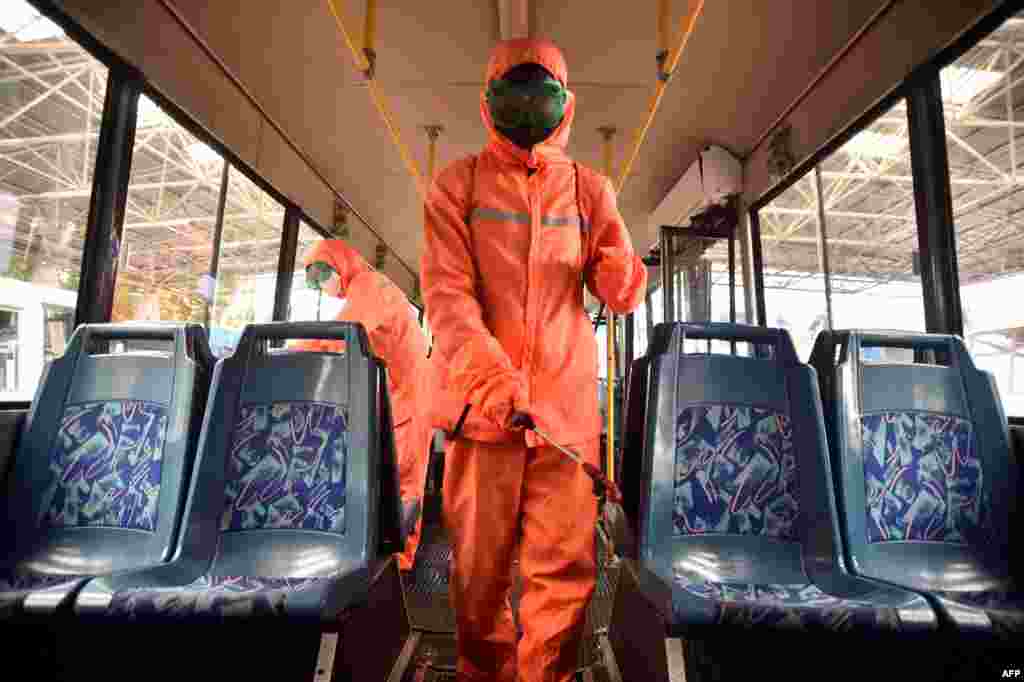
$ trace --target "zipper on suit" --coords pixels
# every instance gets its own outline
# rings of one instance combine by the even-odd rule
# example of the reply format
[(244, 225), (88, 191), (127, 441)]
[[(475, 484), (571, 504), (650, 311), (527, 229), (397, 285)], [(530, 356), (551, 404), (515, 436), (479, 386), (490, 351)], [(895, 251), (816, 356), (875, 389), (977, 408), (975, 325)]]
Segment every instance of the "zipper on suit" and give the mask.
[(536, 251), (539, 241), (540, 216), (538, 191), (540, 171), (539, 167), (532, 173), (527, 172), (527, 189), (530, 220), (530, 238), (527, 265), (526, 328), (524, 343), (524, 356), (522, 365), (527, 377), (528, 400), (532, 401), (533, 393), (532, 370), (537, 306), (533, 305), (533, 301), (536, 296), (536, 288), (533, 281), (533, 273), (535, 269)]

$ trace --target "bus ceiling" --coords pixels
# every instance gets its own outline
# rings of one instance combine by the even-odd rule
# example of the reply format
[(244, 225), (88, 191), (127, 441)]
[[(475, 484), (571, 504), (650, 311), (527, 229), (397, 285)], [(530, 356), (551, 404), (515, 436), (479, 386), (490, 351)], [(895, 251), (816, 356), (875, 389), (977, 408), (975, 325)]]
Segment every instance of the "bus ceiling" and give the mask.
[[(639, 243), (654, 245), (645, 220), (707, 143), (719, 144), (746, 160), (744, 197), (751, 202), (771, 188), (766, 140), (782, 124), (792, 125), (791, 152), (799, 163), (898, 84), (914, 68), (999, 4), (993, 0), (964, 3), (832, 3), (716, 1), (701, 8), (701, 0), (652, 0), (611, 4), (596, 14), (584, 0), (496, 0), (491, 3), (391, 3), (377, 7), (375, 0), (306, 0), (255, 13), (242, 2), (194, 3), (178, 0), (147, 0), (130, 7), (76, 0), (55, 3), (114, 52), (141, 70), (149, 82), (322, 225), (331, 225), (334, 203), (344, 197), (365, 220), (366, 239), (352, 238), (370, 259), (379, 235), (395, 255), (394, 271), (415, 270), (420, 250), (421, 192), (433, 140), (437, 169), (479, 147), (483, 137), (477, 109), (482, 72), (492, 43), (501, 37), (544, 34), (564, 48), (570, 65), (570, 85), (581, 100), (570, 152), (583, 163), (603, 168), (601, 127), (615, 126), (613, 178), (621, 189), (620, 206)], [(403, 271), (394, 279), (411, 293), (411, 274)], [(434, 125), (444, 130), (438, 138), (427, 131)], [(159, 48), (148, 36), (160, 35)]]

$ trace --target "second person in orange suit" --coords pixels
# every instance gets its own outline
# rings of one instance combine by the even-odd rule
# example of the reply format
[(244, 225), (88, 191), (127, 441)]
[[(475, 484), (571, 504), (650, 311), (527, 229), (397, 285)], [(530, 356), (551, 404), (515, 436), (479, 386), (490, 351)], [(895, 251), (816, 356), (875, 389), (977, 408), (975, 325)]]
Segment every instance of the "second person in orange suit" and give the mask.
[[(401, 570), (411, 570), (419, 541), (422, 523), (422, 500), (429, 461), (429, 451), (432, 434), (428, 417), (423, 407), (423, 377), (427, 375), (427, 343), (423, 333), (412, 316), (409, 302), (399, 288), (385, 276), (373, 270), (359, 254), (342, 240), (324, 240), (316, 244), (305, 257), (305, 267), (323, 271), (325, 278), (320, 284), (323, 293), (347, 300), (337, 320), (361, 323), (366, 331), (372, 351), (386, 366), (399, 473), (400, 494), (404, 505), (418, 504), (421, 510), (398, 559)], [(323, 340), (297, 342), (293, 347), (298, 349), (329, 352), (342, 350), (344, 342)], [(324, 270), (317, 264), (325, 264), (330, 269)]]
[[(597, 398), (597, 343), (583, 303), (583, 284), (613, 311), (626, 314), (643, 299), (647, 272), (633, 249), (608, 179), (568, 158), (565, 151), (576, 106), (563, 56), (553, 43), (523, 38), (499, 43), (490, 57), (480, 109), (491, 140), (480, 154), (454, 162), (439, 174), (425, 200), (425, 241), (421, 272), (426, 309), (450, 391), (472, 408), (459, 436), (448, 445), (444, 486), (444, 519), (453, 543), (452, 599), (457, 612), (458, 680), (564, 682), (574, 678), (587, 605), (595, 585), (594, 529), (597, 511), (590, 478), (530, 430), (534, 424), (597, 465), (600, 421)], [(507, 596), (511, 584), (510, 567), (517, 542), (523, 583), (519, 614), (524, 636), (518, 643)]]

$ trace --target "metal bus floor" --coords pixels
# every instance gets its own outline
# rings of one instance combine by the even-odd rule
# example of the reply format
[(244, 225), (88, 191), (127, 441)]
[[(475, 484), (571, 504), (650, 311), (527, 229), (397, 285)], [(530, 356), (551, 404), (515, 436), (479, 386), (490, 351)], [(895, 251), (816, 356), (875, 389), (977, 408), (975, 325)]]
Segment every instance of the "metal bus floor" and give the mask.
[[(421, 541), (413, 568), (402, 576), (411, 627), (421, 633), (418, 647), (403, 682), (425, 682), (455, 679), (456, 646), (455, 641), (455, 614), (450, 602), (448, 573), (451, 550), (440, 516), (440, 496), (429, 496), (424, 507), (424, 522)], [(604, 664), (599, 637), (607, 628), (610, 622), (617, 576), (616, 567), (605, 568), (605, 562), (599, 560), (597, 585), (587, 612), (586, 633), (579, 652), (581, 679), (584, 671), (589, 671), (595, 680), (603, 679)], [(518, 604), (521, 586), (515, 564), (516, 575), (512, 595), (513, 612), (518, 616)]]

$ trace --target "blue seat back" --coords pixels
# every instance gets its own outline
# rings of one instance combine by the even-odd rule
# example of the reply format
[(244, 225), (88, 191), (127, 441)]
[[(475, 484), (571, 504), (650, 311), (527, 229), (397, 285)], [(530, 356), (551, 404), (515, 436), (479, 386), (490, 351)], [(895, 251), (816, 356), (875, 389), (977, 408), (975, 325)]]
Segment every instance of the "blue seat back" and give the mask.
[[(986, 590), (1009, 578), (1009, 529), (1017, 472), (1009, 450), (1008, 428), (993, 377), (975, 367), (961, 340), (954, 336), (853, 330), (821, 333), (811, 359), (818, 369), (827, 408), (830, 440), (842, 508), (843, 533), (851, 567), (860, 574), (923, 590)], [(884, 361), (878, 349), (904, 349), (906, 362)]]
[[(20, 441), (8, 487), (6, 525), (2, 539), (5, 568), (36, 573), (98, 574), (165, 561), (173, 551), (205, 401), (212, 361), (202, 327), (195, 325), (148, 323), (81, 325), (69, 341), (64, 354), (46, 365)], [(125, 352), (111, 352), (111, 343), (122, 343)]]
[[(825, 446), (824, 428), (814, 370), (799, 363), (788, 334), (784, 330), (718, 323), (695, 324), (678, 323), (657, 325), (646, 359), (648, 365), (639, 510), (639, 559), (667, 582), (682, 575), (683, 580), (796, 585), (807, 584), (816, 565), (826, 573), (838, 571), (840, 558)], [(687, 352), (691, 339), (748, 343), (754, 351), (744, 356)]]
[[(398, 531), (398, 501), (388, 397), (381, 363), (371, 355), (366, 334), (360, 325), (337, 322), (278, 323), (247, 326), (234, 355), (217, 362), (210, 403), (200, 440), (197, 473), (190, 497), (180, 560), (200, 562), (197, 572), (228, 576), (311, 577), (354, 572), (395, 545)], [(344, 353), (323, 353), (271, 350), (271, 341), (306, 338), (345, 340)]]

